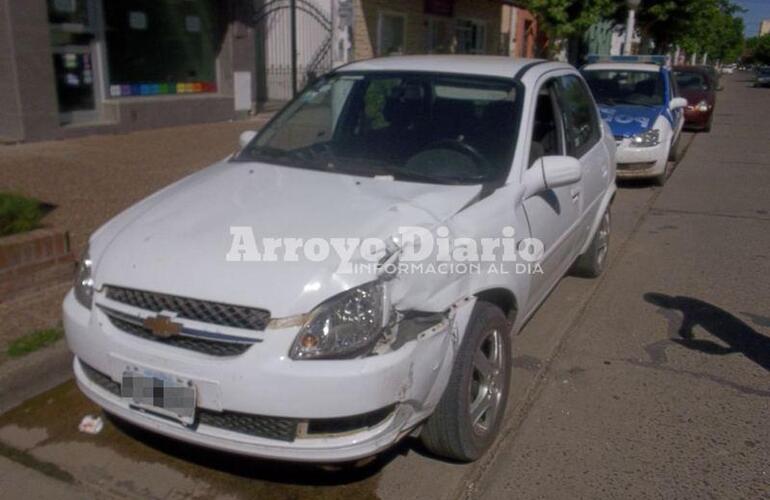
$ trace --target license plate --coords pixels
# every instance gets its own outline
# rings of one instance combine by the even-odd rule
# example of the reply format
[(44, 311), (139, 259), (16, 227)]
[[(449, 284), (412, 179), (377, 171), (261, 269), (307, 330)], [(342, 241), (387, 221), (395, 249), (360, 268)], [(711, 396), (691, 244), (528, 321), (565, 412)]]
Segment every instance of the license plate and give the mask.
[(147, 370), (127, 369), (123, 374), (121, 388), (121, 396), (130, 400), (133, 406), (146, 411), (177, 420), (186, 425), (193, 425), (195, 419), (196, 393), (195, 386), (189, 381), (165, 374)]

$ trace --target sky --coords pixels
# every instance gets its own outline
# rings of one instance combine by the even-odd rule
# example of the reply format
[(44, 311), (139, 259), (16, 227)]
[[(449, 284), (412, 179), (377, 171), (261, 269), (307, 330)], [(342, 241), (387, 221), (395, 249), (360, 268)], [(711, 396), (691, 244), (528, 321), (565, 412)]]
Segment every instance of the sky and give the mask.
[(770, 0), (734, 0), (735, 3), (740, 5), (749, 11), (743, 14), (745, 26), (745, 36), (750, 37), (758, 35), (760, 22), (764, 19), (770, 19)]

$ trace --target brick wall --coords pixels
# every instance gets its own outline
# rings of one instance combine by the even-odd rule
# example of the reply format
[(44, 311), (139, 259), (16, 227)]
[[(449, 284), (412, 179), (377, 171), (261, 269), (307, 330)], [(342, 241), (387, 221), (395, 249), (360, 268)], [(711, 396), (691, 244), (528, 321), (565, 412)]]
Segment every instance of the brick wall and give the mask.
[[(380, 12), (406, 14), (406, 54), (420, 54), (425, 53), (428, 28), (428, 21), (431, 16), (424, 13), (424, 2), (420, 0), (354, 0), (354, 59), (364, 59), (377, 56), (378, 26)], [(500, 54), (500, 34), (502, 3), (495, 0), (455, 0), (453, 17), (486, 22), (486, 53), (493, 54)], [(434, 16), (438, 19), (447, 19), (438, 16)]]
[(0, 238), (0, 303), (10, 300), (21, 294), (33, 291), (37, 288), (44, 287), (72, 279), (74, 274), (74, 264), (75, 260), (70, 247), (68, 234), (63, 231), (51, 229), (40, 229), (34, 231)]

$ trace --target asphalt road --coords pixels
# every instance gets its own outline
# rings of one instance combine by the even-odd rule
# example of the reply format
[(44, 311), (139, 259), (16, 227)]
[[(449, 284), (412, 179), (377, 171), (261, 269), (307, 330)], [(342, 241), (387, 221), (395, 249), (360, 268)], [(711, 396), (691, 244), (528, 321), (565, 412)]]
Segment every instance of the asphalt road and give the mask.
[(97, 437), (76, 431), (81, 416), (98, 411), (69, 382), (0, 417), (0, 495), (46, 498), (50, 487), (71, 495), (131, 498), (536, 498), (770, 498), (770, 153), (770, 90), (749, 88), (746, 75), (726, 78), (712, 134), (687, 135), (689, 150), (663, 190), (640, 184), (622, 185), (614, 207), (610, 268), (600, 280), (565, 279), (514, 342), (514, 367), (511, 400), (502, 435), (490, 453), (474, 465), (449, 464), (429, 456), (411, 439), (365, 468), (337, 471), (245, 459), (175, 443), (111, 420)]

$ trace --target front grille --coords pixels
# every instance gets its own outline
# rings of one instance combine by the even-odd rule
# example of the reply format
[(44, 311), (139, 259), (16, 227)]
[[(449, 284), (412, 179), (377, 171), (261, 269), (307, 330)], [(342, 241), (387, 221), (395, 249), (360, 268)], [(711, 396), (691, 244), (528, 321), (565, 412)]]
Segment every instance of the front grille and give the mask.
[(167, 311), (176, 313), (178, 317), (201, 322), (231, 327), (260, 331), (265, 329), (270, 320), (270, 312), (263, 309), (214, 302), (113, 286), (107, 286), (106, 295), (109, 299), (138, 308), (155, 312)]
[(120, 396), (120, 384), (114, 381), (108, 376), (98, 371), (92, 367), (81, 361), (80, 360), (80, 365), (88, 378), (94, 383), (116, 396)]
[(348, 417), (324, 419), (312, 419), (308, 421), (308, 435), (318, 434), (323, 435), (348, 433), (374, 427), (382, 422), (394, 412), (395, 404), (387, 407), (364, 414)]
[(252, 344), (250, 343), (219, 341), (201, 338), (184, 336), (177, 336), (165, 338), (157, 337), (147, 328), (123, 319), (106, 311), (105, 311), (111, 323), (117, 328), (124, 332), (143, 339), (152, 341), (175, 347), (220, 357), (235, 356), (242, 354), (248, 350)]
[(234, 432), (258, 437), (291, 442), (295, 440), (299, 419), (263, 416), (226, 411), (220, 413), (207, 410), (198, 410), (198, 423)]
[[(299, 419), (262, 416), (225, 411), (218, 412), (197, 408), (197, 422), (210, 426), (230, 431), (262, 438), (291, 442), (295, 440)], [(121, 397), (120, 385), (109, 377), (86, 364), (80, 360), (80, 364), (89, 380), (116, 396)]]
[(622, 171), (640, 171), (647, 170), (655, 166), (655, 162), (639, 162), (635, 163), (617, 163), (617, 170)]

